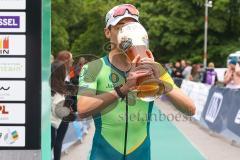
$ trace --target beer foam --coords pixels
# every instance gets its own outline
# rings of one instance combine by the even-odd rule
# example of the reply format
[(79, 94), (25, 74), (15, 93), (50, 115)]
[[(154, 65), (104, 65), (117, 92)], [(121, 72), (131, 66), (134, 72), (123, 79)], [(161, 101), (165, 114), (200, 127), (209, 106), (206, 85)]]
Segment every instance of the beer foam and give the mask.
[(118, 33), (118, 40), (119, 44), (123, 41), (128, 40), (126, 39), (131, 39), (132, 41), (132, 45), (135, 46), (140, 45), (144, 45), (148, 47), (149, 43), (147, 31), (145, 29), (140, 23), (136, 22), (131, 22), (129, 23), (128, 23), (121, 28)]

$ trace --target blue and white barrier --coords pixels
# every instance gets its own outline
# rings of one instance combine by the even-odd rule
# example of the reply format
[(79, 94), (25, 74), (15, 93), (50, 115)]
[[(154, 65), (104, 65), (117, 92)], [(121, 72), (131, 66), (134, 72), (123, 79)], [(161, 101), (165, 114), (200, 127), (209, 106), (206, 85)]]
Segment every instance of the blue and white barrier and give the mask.
[(219, 134), (230, 140), (236, 141), (240, 143), (240, 90), (234, 90), (226, 88), (214, 86), (210, 86), (205, 84), (199, 83), (183, 80), (181, 83), (181, 89), (194, 101), (196, 108), (196, 114), (193, 118), (201, 125), (209, 129), (210, 130)]
[(84, 119), (80, 121), (78, 121), (70, 122), (69, 125), (68, 129), (63, 142), (62, 151), (65, 151), (71, 146), (75, 143), (79, 141), (82, 141), (84, 137), (84, 135), (88, 133), (88, 130), (90, 126), (90, 120)]

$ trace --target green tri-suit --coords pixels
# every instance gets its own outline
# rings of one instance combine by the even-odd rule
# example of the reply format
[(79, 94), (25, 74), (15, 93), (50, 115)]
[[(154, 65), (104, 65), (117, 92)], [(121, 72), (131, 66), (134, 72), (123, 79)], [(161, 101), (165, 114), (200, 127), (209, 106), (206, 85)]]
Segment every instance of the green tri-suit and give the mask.
[[(99, 113), (93, 116), (96, 130), (94, 136), (91, 153), (90, 160), (123, 160), (124, 154), (126, 116), (126, 101), (119, 99)], [(153, 102), (147, 102), (135, 97), (134, 92), (130, 92), (128, 95), (128, 120), (126, 160), (149, 160), (151, 159), (149, 130), (151, 114), (153, 106)], [(87, 90), (93, 92), (97, 95), (102, 93), (109, 92), (113, 91), (115, 86), (119, 86), (120, 84), (124, 84), (125, 80), (126, 74), (109, 63), (108, 55), (102, 58), (91, 62), (84, 66), (81, 72), (79, 80), (80, 89), (79, 91), (79, 95)], [(174, 84), (170, 76), (166, 72), (160, 78), (174, 85)]]

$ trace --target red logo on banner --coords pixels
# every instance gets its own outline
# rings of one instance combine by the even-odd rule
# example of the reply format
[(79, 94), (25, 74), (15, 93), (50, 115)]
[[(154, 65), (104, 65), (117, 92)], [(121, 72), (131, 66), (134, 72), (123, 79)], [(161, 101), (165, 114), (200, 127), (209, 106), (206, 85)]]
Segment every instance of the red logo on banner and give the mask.
[(6, 111), (6, 107), (4, 105), (0, 105), (0, 114), (7, 115), (5, 114), (10, 114), (8, 113), (10, 112)]
[(9, 49), (9, 37), (5, 37), (4, 39), (0, 38), (0, 49)]
[(0, 36), (0, 54), (9, 54), (9, 37), (7, 37), (1, 38)]

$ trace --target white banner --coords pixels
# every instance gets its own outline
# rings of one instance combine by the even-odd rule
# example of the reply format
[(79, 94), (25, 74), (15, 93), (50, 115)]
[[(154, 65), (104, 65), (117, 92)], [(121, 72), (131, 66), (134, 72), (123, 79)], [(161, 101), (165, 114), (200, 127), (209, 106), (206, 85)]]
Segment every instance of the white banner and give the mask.
[(24, 124), (25, 122), (25, 104), (23, 103), (0, 103), (0, 124)]
[(0, 54), (1, 56), (18, 55), (26, 55), (26, 36), (24, 35), (0, 35)]
[(25, 58), (0, 58), (0, 78), (25, 78), (26, 72), (25, 67), (26, 69), (25, 65), (26, 66)]
[(15, 10), (20, 9), (26, 9), (26, 0), (0, 0), (0, 9), (9, 9), (7, 10), (12, 9), (17, 9)]
[(25, 81), (14, 81), (0, 80), (0, 101), (25, 101)]
[(0, 126), (0, 147), (24, 147), (25, 145), (25, 127), (15, 126)]
[(183, 80), (181, 87), (181, 88), (185, 94), (190, 97), (193, 101), (196, 107), (196, 113), (193, 118), (200, 120), (201, 115), (204, 108), (205, 103), (206, 103), (209, 91), (211, 87), (212, 86), (200, 83), (193, 82), (191, 81)]
[(0, 12), (0, 32), (25, 32), (26, 30), (26, 13), (24, 12)]

